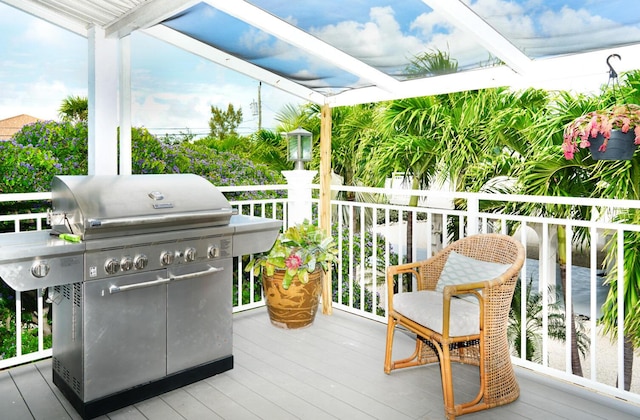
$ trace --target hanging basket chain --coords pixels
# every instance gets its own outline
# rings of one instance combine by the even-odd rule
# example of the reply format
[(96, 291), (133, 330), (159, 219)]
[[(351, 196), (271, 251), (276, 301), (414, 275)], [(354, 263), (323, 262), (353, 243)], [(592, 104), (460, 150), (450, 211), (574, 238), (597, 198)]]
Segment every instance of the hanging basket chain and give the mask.
[(613, 58), (617, 58), (621, 61), (621, 56), (618, 54), (611, 54), (606, 58), (606, 63), (609, 68), (609, 77), (607, 83), (607, 87), (611, 86), (615, 103), (618, 103), (618, 95), (622, 96), (622, 91), (619, 82), (618, 74), (609, 61)]

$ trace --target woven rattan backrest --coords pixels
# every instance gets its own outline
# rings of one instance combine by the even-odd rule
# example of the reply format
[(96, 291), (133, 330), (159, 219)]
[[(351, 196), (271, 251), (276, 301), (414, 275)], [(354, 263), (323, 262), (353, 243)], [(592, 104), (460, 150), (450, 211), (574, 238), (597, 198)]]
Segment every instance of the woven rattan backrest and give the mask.
[(420, 274), (418, 285), (419, 290), (434, 290), (438, 280), (450, 252), (454, 251), (460, 254), (479, 260), (503, 264), (509, 264), (520, 263), (520, 260), (524, 260), (521, 247), (515, 239), (509, 236), (500, 234), (480, 234), (467, 237), (454, 242), (439, 252), (430, 259), (428, 264), (422, 265), (419, 270)]

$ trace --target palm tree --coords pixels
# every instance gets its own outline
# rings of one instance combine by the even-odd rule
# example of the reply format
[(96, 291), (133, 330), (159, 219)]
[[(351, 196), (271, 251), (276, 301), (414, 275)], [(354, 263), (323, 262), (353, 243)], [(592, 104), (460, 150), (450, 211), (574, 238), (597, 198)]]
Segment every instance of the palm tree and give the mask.
[[(560, 92), (548, 102), (551, 106), (539, 113), (538, 117), (525, 133), (526, 137), (534, 142), (533, 152), (527, 160), (520, 181), (523, 194), (540, 195), (586, 197), (591, 196), (597, 187), (592, 175), (593, 160), (585, 154), (582, 159), (566, 160), (560, 151), (564, 126), (580, 115), (602, 106), (603, 96), (578, 94)], [(547, 205), (533, 205), (519, 211), (530, 214), (571, 219), (578, 218), (589, 220), (592, 208), (581, 206)], [(563, 225), (557, 225), (558, 262), (564, 301), (567, 302), (566, 274), (567, 264), (566, 230)], [(576, 324), (577, 320), (572, 307), (569, 309), (572, 317), (571, 328), (571, 361), (573, 374), (582, 376), (582, 369), (578, 346)], [(574, 239), (574, 243), (583, 243), (587, 240), (588, 230), (578, 229)]]
[[(521, 357), (522, 329), (525, 328), (525, 359), (538, 363), (542, 362), (541, 347), (541, 338), (543, 303), (542, 294), (538, 292), (533, 292), (532, 279), (529, 279), (526, 291), (526, 323), (521, 318), (522, 310), (521, 291), (521, 280), (517, 282), (512, 301), (509, 316), (509, 324), (507, 330), (509, 341), (513, 345), (512, 350), (514, 355)], [(566, 341), (566, 335), (565, 316), (558, 303), (548, 304), (548, 336), (559, 341)], [(577, 330), (576, 339), (580, 353), (584, 356), (588, 347), (588, 339), (581, 322)], [(554, 289), (550, 287), (550, 291), (554, 293)]]
[(86, 97), (74, 96), (71, 95), (64, 99), (59, 109), (59, 115), (62, 121), (74, 123), (84, 122), (88, 122), (88, 100)]
[[(634, 348), (640, 348), (640, 318), (637, 311), (637, 307), (640, 300), (640, 280), (638, 276), (640, 264), (640, 237), (637, 232), (625, 232), (623, 240), (624, 246), (623, 266), (624, 272), (623, 298), (624, 304), (624, 324), (622, 330), (624, 337), (624, 390), (630, 390), (632, 374)], [(593, 178), (596, 183), (593, 194), (597, 196), (613, 198), (640, 200), (640, 157), (637, 152), (631, 161), (601, 162), (594, 163)], [(617, 320), (618, 309), (617, 300), (617, 270), (621, 268), (615, 265), (617, 250), (615, 239), (613, 238), (606, 247), (607, 251), (604, 265), (614, 267), (606, 276), (606, 282), (609, 286), (609, 291), (602, 309), (603, 314), (601, 320), (605, 333), (611, 333), (614, 338), (620, 331)], [(603, 94), (605, 100), (610, 104), (615, 102), (640, 103), (640, 70), (626, 73), (620, 90), (611, 89)], [(626, 223), (640, 223), (640, 216), (637, 210), (630, 209), (617, 215), (616, 220)]]
[(420, 53), (419, 53), (410, 60), (410, 64), (406, 67), (405, 72), (408, 79), (447, 74), (458, 72), (458, 67), (457, 60), (451, 58), (449, 52), (447, 52), (436, 50)]
[[(640, 259), (637, 255), (640, 250), (640, 234), (636, 232), (625, 232), (623, 240), (624, 246), (623, 268), (624, 272), (624, 326), (623, 330), (624, 338), (624, 389), (629, 392), (632, 378), (633, 366), (633, 356), (634, 348), (640, 347), (640, 318), (637, 313), (637, 307), (640, 300)], [(618, 332), (617, 314), (619, 309), (617, 299), (618, 272), (616, 247), (617, 239), (614, 235), (607, 245), (608, 251), (603, 265), (614, 267), (606, 274), (606, 283), (610, 285), (607, 297), (602, 307), (602, 316), (601, 321), (604, 333), (611, 334), (612, 338), (617, 336)], [(629, 211), (616, 216), (616, 222), (640, 224), (640, 214), (636, 211)]]
[[(640, 162), (637, 156), (631, 161), (606, 162), (592, 160), (587, 151), (580, 151), (572, 161), (564, 159), (559, 149), (562, 139), (562, 128), (576, 118), (590, 111), (606, 108), (623, 99), (630, 103), (640, 103), (640, 72), (635, 71), (626, 75), (625, 83), (620, 90), (607, 87), (599, 95), (575, 95), (562, 91), (555, 101), (551, 114), (541, 119), (539, 124), (532, 126), (532, 133), (551, 140), (551, 146), (541, 148), (527, 166), (527, 170), (522, 179), (525, 193), (534, 194), (630, 199), (640, 199)], [(640, 266), (640, 243), (633, 232), (627, 232), (624, 239), (625, 297), (625, 389), (630, 386), (632, 369), (633, 347), (640, 345), (640, 321), (634, 311), (640, 295), (635, 268)], [(617, 270), (608, 271), (607, 282), (610, 286), (608, 297), (602, 308), (603, 315), (601, 320), (605, 333), (617, 333)], [(571, 218), (577, 215), (587, 221), (590, 217), (590, 208), (579, 206), (547, 206), (536, 210), (550, 213), (560, 217)], [(605, 267), (615, 261), (616, 248), (614, 240), (606, 245)], [(566, 250), (560, 246), (558, 253), (564, 289), (566, 266)], [(618, 214), (619, 221), (634, 221), (638, 217), (632, 212)], [(584, 243), (587, 239), (588, 231), (578, 229), (575, 242)], [(574, 343), (572, 347), (572, 365), (576, 374), (577, 349)], [(559, 244), (564, 244), (564, 228), (560, 226), (558, 237)]]

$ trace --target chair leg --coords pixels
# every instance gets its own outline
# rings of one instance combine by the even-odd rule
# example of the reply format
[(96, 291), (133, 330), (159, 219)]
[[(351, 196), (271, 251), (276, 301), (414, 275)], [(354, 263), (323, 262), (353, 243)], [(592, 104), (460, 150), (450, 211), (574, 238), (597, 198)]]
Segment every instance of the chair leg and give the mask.
[(444, 344), (434, 343), (438, 351), (440, 358), (441, 377), (445, 415), (447, 420), (455, 419), (456, 413), (455, 414), (453, 384), (451, 366), (449, 344)]
[(393, 369), (399, 369), (409, 367), (417, 366), (425, 364), (421, 359), (421, 355), (423, 344), (420, 339), (416, 339), (416, 345), (414, 351), (412, 355), (406, 358), (398, 360), (392, 362), (391, 367)]
[(474, 399), (456, 407), (457, 414), (465, 414), (482, 410), (489, 408), (486, 403), (486, 401), (481, 402), (484, 397), (487, 385), (487, 381), (485, 369), (485, 339), (483, 338), (478, 342), (479, 350), (479, 356), (480, 360), (479, 367), (479, 388), (478, 393)]
[(390, 316), (388, 319), (387, 331), (386, 342), (385, 354), (384, 371), (388, 375), (392, 369), (392, 360), (391, 362), (392, 354), (392, 349), (394, 333), (397, 322), (395, 319)]

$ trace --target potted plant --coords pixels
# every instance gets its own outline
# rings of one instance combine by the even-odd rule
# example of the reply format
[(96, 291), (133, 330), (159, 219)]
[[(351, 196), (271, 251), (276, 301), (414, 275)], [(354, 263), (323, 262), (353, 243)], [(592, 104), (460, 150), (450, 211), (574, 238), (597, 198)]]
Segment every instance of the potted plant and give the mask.
[(633, 155), (636, 145), (640, 144), (640, 106), (633, 104), (617, 105), (607, 109), (590, 112), (577, 118), (565, 127), (564, 134), (564, 140), (562, 148), (566, 159), (572, 159), (579, 148), (590, 148), (593, 158), (597, 160), (629, 160)]
[(300, 328), (311, 324), (315, 317), (322, 288), (322, 280), (330, 265), (336, 261), (338, 252), (337, 245), (334, 239), (316, 226), (306, 220), (302, 223), (292, 226), (279, 235), (270, 251), (259, 255), (247, 264), (246, 271), (253, 270), (256, 275), (262, 271), (262, 284), (270, 319), (273, 325), (284, 328)]

